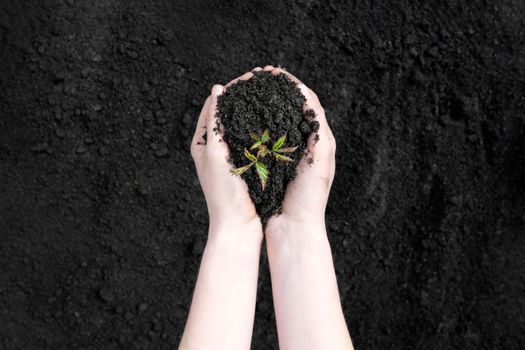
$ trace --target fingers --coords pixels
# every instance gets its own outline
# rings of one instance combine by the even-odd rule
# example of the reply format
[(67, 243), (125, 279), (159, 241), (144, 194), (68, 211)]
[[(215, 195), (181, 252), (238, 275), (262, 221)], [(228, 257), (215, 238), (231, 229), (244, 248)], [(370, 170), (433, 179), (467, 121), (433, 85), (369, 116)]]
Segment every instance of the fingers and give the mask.
[(320, 126), (319, 132), (325, 132), (329, 130), (329, 127), (327, 123), (324, 110), (320, 103), (318, 98), (313, 91), (309, 89), (306, 85), (301, 83), (297, 85), (297, 86), (305, 98), (306, 99), (304, 107), (305, 111), (306, 110), (312, 109), (316, 115), (315, 120), (319, 122)]
[[(227, 88), (234, 84), (238, 83), (239, 81), (248, 80), (252, 78), (254, 73), (264, 70), (260, 67), (256, 67), (250, 71), (234, 79), (225, 85), (225, 88)], [(272, 66), (265, 66), (264, 69), (266, 71), (270, 71), (275, 68)]]
[(316, 94), (304, 84), (301, 83), (297, 85), (306, 99), (304, 108), (307, 110), (312, 109), (316, 115), (314, 120), (319, 122), (319, 130), (311, 135), (308, 140), (308, 144), (307, 146), (309, 153), (314, 156), (314, 159), (332, 157), (335, 152), (335, 139), (326, 119), (325, 112)]
[(226, 84), (225, 87), (227, 88), (241, 80), (249, 80), (252, 76), (253, 78), (253, 73), (251, 72), (247, 72), (235, 79)]
[(284, 74), (292, 81), (297, 84), (302, 84), (302, 82), (296, 77), (290, 73), (285, 70), (281, 68), (274, 68), (271, 72), (273, 75)]
[(220, 134), (219, 125), (216, 118), (218, 96), (222, 94), (224, 90), (224, 86), (217, 84), (212, 87), (211, 92), (208, 108), (206, 120), (207, 136), (208, 144), (212, 143), (213, 141), (218, 142), (221, 137)]
[(320, 124), (320, 129), (327, 134), (329, 140), (333, 143), (333, 147), (335, 147), (335, 140), (332, 132), (327, 121), (326, 116), (324, 109), (321, 104), (317, 95), (310, 89), (303, 84), (299, 84), (298, 86), (301, 91), (306, 99), (305, 105), (305, 109), (312, 109), (316, 114), (316, 119)]
[(265, 66), (263, 70), (266, 71), (271, 71), (275, 68), (271, 65), (266, 65), (268, 66)]
[(194, 150), (195, 150), (204, 146), (205, 142), (204, 136), (207, 131), (206, 122), (206, 118), (209, 108), (210, 100), (210, 96), (208, 96), (199, 115), (197, 123), (194, 134), (192, 139), (191, 148), (192, 154)]

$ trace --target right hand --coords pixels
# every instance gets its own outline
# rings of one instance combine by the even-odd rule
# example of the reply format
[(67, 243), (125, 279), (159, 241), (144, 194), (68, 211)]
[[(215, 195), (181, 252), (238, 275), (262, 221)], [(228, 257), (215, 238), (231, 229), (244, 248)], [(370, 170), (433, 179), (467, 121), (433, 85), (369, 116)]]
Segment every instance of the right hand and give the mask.
[(288, 184), (281, 214), (270, 219), (267, 228), (267, 232), (282, 227), (297, 226), (324, 224), (325, 211), (335, 172), (335, 158), (336, 142), (327, 122), (324, 110), (316, 94), (304, 84), (294, 76), (280, 68), (273, 68), (272, 74), (286, 74), (298, 87), (306, 98), (305, 109), (313, 109), (316, 115), (315, 119), (320, 124), (318, 132), (319, 137), (316, 141), (316, 133), (312, 134), (308, 139), (307, 152), (303, 157), (298, 166), (296, 178)]

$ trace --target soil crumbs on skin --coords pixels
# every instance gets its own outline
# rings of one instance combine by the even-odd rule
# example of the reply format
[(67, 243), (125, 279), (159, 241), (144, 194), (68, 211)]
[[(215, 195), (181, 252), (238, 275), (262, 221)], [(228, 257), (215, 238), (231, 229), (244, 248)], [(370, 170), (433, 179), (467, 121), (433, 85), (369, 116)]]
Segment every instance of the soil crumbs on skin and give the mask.
[(254, 165), (241, 175), (248, 185), (250, 195), (256, 207), (258, 213), (264, 224), (273, 215), (279, 213), (288, 183), (294, 179), (297, 173), (297, 165), (305, 153), (308, 137), (319, 128), (319, 123), (313, 120), (314, 114), (312, 110), (304, 110), (305, 98), (297, 87), (284, 74), (274, 75), (268, 72), (257, 72), (250, 80), (238, 82), (225, 90), (218, 100), (218, 117), (224, 128), (224, 139), (230, 147), (231, 156), (235, 169), (244, 166), (251, 162), (244, 156), (244, 150), (249, 148), (254, 144), (254, 140), (250, 137), (250, 133), (261, 135), (265, 130), (269, 130), (270, 139), (267, 143), (268, 148), (282, 136), (286, 134), (286, 140), (283, 147), (298, 147), (295, 151), (288, 155), (295, 161), (291, 162), (278, 161), (268, 153), (262, 160), (270, 172), (265, 189), (263, 190)]

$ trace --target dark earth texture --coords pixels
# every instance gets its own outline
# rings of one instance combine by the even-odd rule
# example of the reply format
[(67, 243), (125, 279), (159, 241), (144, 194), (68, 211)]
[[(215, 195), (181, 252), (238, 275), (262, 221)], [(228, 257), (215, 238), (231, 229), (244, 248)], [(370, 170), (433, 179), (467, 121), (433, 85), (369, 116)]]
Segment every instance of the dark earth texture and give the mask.
[[(0, 1), (0, 349), (175, 349), (182, 333), (207, 233), (207, 212), (188, 148), (200, 109), (214, 82), (223, 84), (258, 65), (282, 65), (318, 93), (337, 141), (337, 169), (326, 218), (345, 314), (356, 349), (525, 349), (525, 2), (521, 0), (423, 1), (305, 0), (298, 1), (134, 0), (45, 0)], [(267, 261), (263, 252), (252, 349), (277, 349), (277, 342)]]
[[(318, 134), (312, 134), (319, 129), (319, 122), (315, 120), (315, 112), (305, 107), (306, 99), (292, 81), (284, 73), (275, 76), (268, 72), (258, 72), (250, 79), (246, 81), (240, 81), (227, 88), (223, 94), (218, 98), (218, 107), (217, 118), (219, 122), (216, 132), (220, 132), (230, 148), (231, 158), (234, 168), (238, 169), (251, 163), (244, 153), (246, 149), (254, 155), (264, 154), (264, 150), (259, 147), (252, 150), (252, 146), (256, 145), (250, 134), (254, 134), (260, 138), (263, 133), (268, 132), (269, 140), (262, 144), (269, 152), (279, 139), (285, 135), (285, 141), (281, 149), (296, 147), (295, 151), (279, 154), (288, 158), (292, 161), (278, 161), (272, 153), (259, 157), (260, 162), (265, 166), (269, 174), (264, 190), (254, 164), (241, 175), (248, 185), (250, 196), (264, 225), (271, 216), (279, 213), (286, 189), (287, 184), (295, 178), (297, 165), (305, 156), (308, 139), (312, 137), (311, 141), (313, 145)], [(304, 161), (308, 162), (307, 156)]]

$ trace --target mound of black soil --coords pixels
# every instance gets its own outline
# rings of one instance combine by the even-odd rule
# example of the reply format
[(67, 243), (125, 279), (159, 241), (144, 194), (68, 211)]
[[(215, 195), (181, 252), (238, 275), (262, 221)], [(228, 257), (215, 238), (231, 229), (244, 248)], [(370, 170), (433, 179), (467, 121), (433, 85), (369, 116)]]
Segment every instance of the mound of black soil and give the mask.
[(281, 136), (286, 135), (286, 140), (283, 147), (298, 147), (293, 153), (285, 154), (294, 161), (278, 161), (270, 153), (260, 160), (267, 167), (269, 174), (265, 188), (263, 188), (255, 166), (251, 167), (241, 175), (248, 184), (249, 193), (264, 224), (271, 216), (279, 212), (286, 189), (288, 183), (294, 179), (297, 173), (296, 167), (304, 154), (309, 136), (318, 129), (319, 123), (313, 120), (315, 113), (311, 110), (304, 110), (305, 98), (297, 87), (284, 74), (274, 75), (268, 72), (256, 72), (250, 80), (240, 81), (228, 88), (218, 100), (218, 117), (224, 128), (224, 139), (230, 147), (232, 161), (236, 169), (251, 163), (244, 153), (245, 149), (249, 149), (255, 143), (250, 134), (262, 135), (268, 129), (270, 138), (267, 144), (270, 148)]

